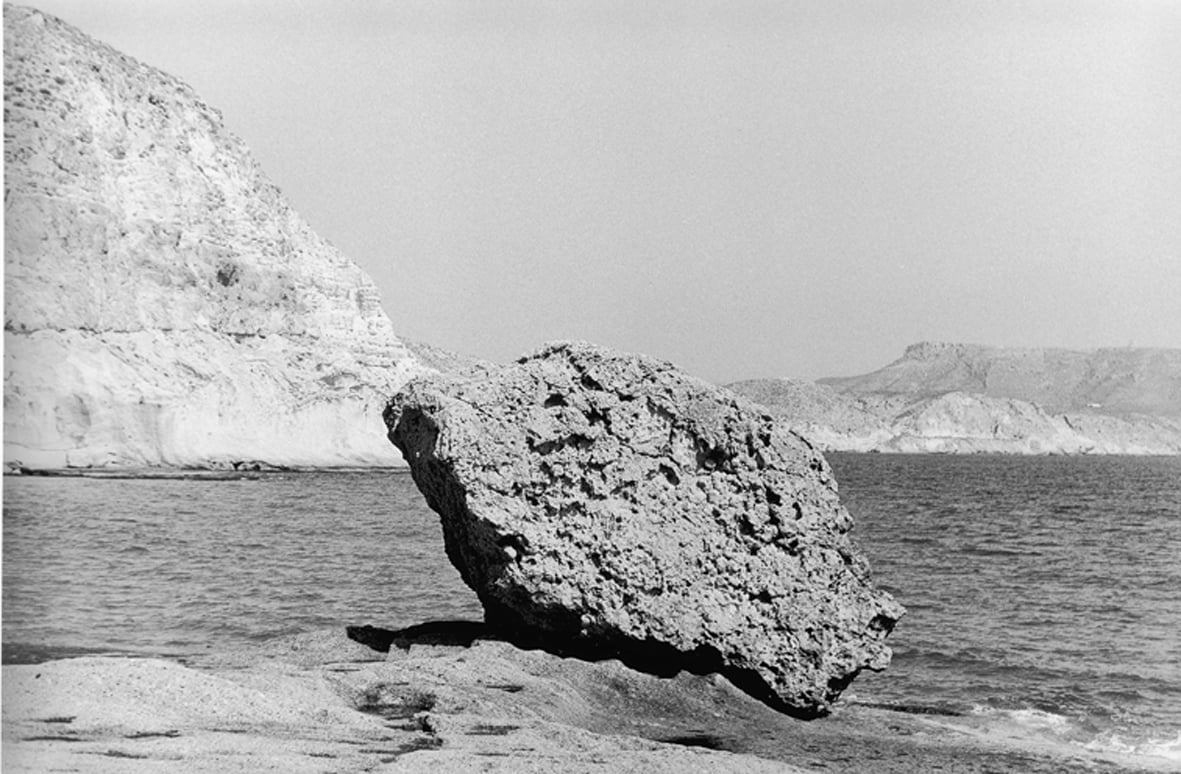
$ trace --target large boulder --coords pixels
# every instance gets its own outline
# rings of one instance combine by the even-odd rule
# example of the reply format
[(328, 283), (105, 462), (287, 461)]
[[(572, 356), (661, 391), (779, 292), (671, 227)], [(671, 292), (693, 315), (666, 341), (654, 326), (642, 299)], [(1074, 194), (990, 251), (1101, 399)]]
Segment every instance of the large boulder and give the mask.
[(870, 583), (868, 565), (849, 540), (850, 521), (826, 461), (810, 444), (750, 402), (647, 357), (622, 354), (583, 343), (554, 343), (508, 366), (476, 364), (460, 375), (431, 374), (414, 379), (392, 398), (384, 414), (391, 440), (402, 452), (429, 505), (441, 515), (447, 554), (484, 605), (487, 621), (516, 643), (591, 658), (615, 657), (653, 672), (721, 672), (742, 688), (781, 709), (803, 717), (821, 716), (862, 668), (884, 669), (891, 655), (884, 642), (904, 608)]

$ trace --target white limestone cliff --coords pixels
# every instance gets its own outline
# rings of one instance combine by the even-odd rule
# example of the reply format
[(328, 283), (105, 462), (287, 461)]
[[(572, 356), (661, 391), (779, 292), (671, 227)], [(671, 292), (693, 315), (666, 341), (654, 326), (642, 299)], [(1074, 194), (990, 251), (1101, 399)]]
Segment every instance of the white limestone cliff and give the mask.
[(181, 81), (119, 53), (53, 17), (19, 6), (5, 5), (5, 461), (33, 467), (116, 465), (218, 466), (245, 460), (281, 465), (401, 465), (385, 436), (380, 408), (405, 380), (426, 369), (396, 337), (370, 278), (311, 229), (264, 174), (244, 144), (224, 127), (221, 116)]

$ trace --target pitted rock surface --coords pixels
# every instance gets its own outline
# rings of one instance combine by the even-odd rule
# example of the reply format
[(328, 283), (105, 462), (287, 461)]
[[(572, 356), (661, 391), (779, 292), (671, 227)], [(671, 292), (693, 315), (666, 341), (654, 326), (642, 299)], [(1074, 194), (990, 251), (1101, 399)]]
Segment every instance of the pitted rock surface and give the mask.
[(518, 643), (589, 657), (617, 657), (653, 672), (718, 671), (758, 698), (801, 717), (821, 715), (862, 668), (884, 669), (891, 655), (883, 641), (904, 610), (891, 596), (872, 587), (868, 565), (849, 540), (851, 524), (826, 461), (812, 446), (744, 398), (681, 373), (670, 364), (580, 343), (554, 343), (508, 366), (480, 365), (461, 375), (420, 375), (392, 398), (384, 413), (391, 439), (409, 462), (416, 483), (441, 517), (448, 556), (484, 604), (487, 621)]

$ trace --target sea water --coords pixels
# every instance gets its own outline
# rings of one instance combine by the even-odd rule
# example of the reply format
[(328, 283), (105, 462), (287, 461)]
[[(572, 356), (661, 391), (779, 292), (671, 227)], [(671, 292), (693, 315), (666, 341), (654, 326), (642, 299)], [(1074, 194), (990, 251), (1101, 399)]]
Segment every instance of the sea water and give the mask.
[(829, 456), (841, 488), (842, 500), (857, 519), (856, 536), (871, 560), (877, 581), (909, 608), (890, 639), (895, 658), (887, 672), (860, 676), (847, 693), (847, 699), (948, 714), (949, 722), (1012, 736), (1024, 733), (1090, 749), (1172, 758), (1181, 768), (1181, 457), (1032, 457), (833, 454)]
[[(842, 701), (924, 713), (969, 733), (994, 734), (1181, 763), (1181, 458), (933, 456), (829, 454), (844, 501), (856, 519), (855, 537), (872, 562), (876, 581), (910, 609), (889, 639), (896, 656), (887, 672), (859, 676)], [(445, 558), (438, 520), (404, 471), (274, 473), (213, 478), (4, 478), (3, 648), (6, 664), (93, 652), (183, 656), (312, 629), (364, 623), (394, 628), (437, 619), (480, 619), (480, 605)]]

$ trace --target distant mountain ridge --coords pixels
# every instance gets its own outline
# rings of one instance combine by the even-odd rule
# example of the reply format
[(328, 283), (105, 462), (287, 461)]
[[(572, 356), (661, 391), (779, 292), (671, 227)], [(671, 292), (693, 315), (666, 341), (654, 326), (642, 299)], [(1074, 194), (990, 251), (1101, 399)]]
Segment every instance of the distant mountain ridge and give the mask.
[(756, 379), (728, 385), (732, 390), (768, 407), (808, 438), (826, 450), (856, 451), (1048, 454), (1181, 454), (1181, 349), (1116, 348), (1079, 351), (1060, 349), (1024, 349), (927, 342), (909, 346), (901, 358), (881, 369), (859, 376), (819, 379), (816, 383), (791, 379)]
[(935, 395), (956, 391), (998, 398), (1010, 398), (1032, 402), (1053, 413), (1093, 410), (1112, 415), (1140, 414), (1181, 417), (1181, 349), (1149, 348), (1106, 348), (1084, 351), (1050, 348), (1010, 348), (963, 344), (924, 342), (909, 346), (901, 358), (881, 369), (865, 375), (819, 379), (818, 383), (845, 394), (878, 394)]

